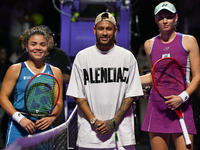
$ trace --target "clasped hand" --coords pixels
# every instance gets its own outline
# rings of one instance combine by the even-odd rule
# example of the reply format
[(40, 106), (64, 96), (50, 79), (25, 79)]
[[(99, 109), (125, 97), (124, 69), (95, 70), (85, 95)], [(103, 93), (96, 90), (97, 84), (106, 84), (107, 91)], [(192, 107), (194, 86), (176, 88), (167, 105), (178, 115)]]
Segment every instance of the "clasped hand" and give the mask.
[(102, 120), (97, 120), (94, 125), (96, 129), (96, 130), (99, 134), (106, 135), (107, 134), (114, 129), (114, 125), (112, 121), (110, 120), (100, 121)]
[(47, 128), (52, 124), (53, 120), (53, 118), (51, 117), (45, 117), (43, 118), (38, 120), (34, 123), (30, 120), (26, 118), (24, 118), (20, 121), (20, 125), (30, 134), (31, 134), (35, 133), (36, 129), (43, 130)]
[(181, 105), (183, 102), (181, 98), (182, 97), (180, 97), (176, 95), (173, 95), (169, 96), (163, 97), (167, 99), (167, 101), (165, 101), (165, 103), (168, 107), (169, 109), (174, 110), (181, 106)]

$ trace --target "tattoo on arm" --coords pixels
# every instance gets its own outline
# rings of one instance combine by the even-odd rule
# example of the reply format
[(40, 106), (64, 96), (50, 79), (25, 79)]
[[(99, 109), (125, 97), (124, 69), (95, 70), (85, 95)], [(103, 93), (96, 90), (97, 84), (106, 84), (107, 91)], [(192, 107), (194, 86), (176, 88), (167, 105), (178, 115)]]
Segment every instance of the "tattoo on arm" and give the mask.
[[(86, 102), (87, 103), (87, 101), (85, 99), (80, 101), (77, 101), (77, 98), (75, 101), (79, 106), (84, 104)], [(87, 104), (87, 105), (88, 105), (89, 104)]]
[(90, 108), (88, 103), (86, 99), (80, 99), (82, 100), (78, 99), (80, 100), (76, 99), (75, 100), (75, 101), (80, 108), (83, 104), (88, 105), (85, 107), (88, 107), (89, 111), (94, 115)]
[(115, 117), (114, 118), (115, 122), (118, 123), (119, 123), (119, 122), (123, 116), (129, 108), (130, 107), (132, 102), (133, 102), (133, 99), (132, 98), (128, 98), (124, 100), (123, 101)]
[(112, 121), (111, 120), (107, 120), (105, 123), (106, 128), (107, 126), (108, 131), (110, 131), (114, 129), (114, 125)]

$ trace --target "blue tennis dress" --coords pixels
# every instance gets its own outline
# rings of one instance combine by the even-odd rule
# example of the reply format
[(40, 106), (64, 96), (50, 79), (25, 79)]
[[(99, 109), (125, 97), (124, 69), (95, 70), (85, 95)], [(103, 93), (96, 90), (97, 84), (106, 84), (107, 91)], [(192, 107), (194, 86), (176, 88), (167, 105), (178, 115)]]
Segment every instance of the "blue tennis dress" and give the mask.
[[(22, 112), (26, 112), (26, 110), (24, 100), (24, 94), (26, 87), (26, 86), (31, 78), (32, 77), (36, 74), (30, 69), (26, 63), (27, 62), (22, 62), (21, 65), (21, 70), (18, 79), (14, 88), (14, 101), (13, 106), (17, 111)], [(18, 138), (20, 138), (24, 136), (28, 136), (28, 132), (15, 121), (10, 117), (9, 119), (7, 132), (6, 141), (6, 146), (11, 144)], [(53, 73), (49, 64), (45, 64), (45, 66), (42, 72), (43, 73), (45, 73), (53, 75)], [(50, 127), (44, 130), (36, 130), (35, 134), (36, 133), (42, 132), (52, 128), (50, 125)], [(36, 121), (36, 118), (30, 118), (34, 121)]]

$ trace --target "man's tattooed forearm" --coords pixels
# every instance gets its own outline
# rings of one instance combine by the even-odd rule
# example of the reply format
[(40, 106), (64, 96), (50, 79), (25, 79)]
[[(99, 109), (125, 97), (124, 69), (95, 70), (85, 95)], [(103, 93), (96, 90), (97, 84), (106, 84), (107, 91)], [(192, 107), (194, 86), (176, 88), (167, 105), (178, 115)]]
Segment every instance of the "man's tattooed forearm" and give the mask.
[(106, 128), (107, 126), (108, 131), (110, 131), (114, 129), (114, 126), (112, 121), (111, 120), (107, 120), (105, 124)]
[(88, 101), (84, 100), (79, 101), (75, 100), (78, 105), (79, 106), (85, 103), (85, 102), (88, 103), (86, 102)]
[(131, 102), (132, 104), (132, 99), (130, 98), (128, 98), (124, 100), (121, 105), (115, 117), (115, 121), (117, 122), (121, 121), (120, 120), (126, 112), (130, 106)]

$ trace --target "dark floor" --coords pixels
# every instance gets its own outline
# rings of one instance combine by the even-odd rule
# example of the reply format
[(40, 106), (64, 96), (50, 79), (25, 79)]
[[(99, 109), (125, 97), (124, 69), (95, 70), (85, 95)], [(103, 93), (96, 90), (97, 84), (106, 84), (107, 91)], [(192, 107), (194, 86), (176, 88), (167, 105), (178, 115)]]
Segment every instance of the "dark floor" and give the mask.
[(149, 141), (148, 134), (147, 132), (141, 132), (140, 131), (139, 136), (136, 137), (136, 144), (135, 149), (138, 150), (150, 150), (150, 145)]
[[(136, 150), (151, 150), (150, 145), (149, 139), (148, 132), (142, 132), (141, 130), (139, 137), (136, 138), (137, 143), (136, 146)], [(175, 150), (175, 148), (173, 142), (173, 141), (170, 140), (169, 146), (169, 150)]]

